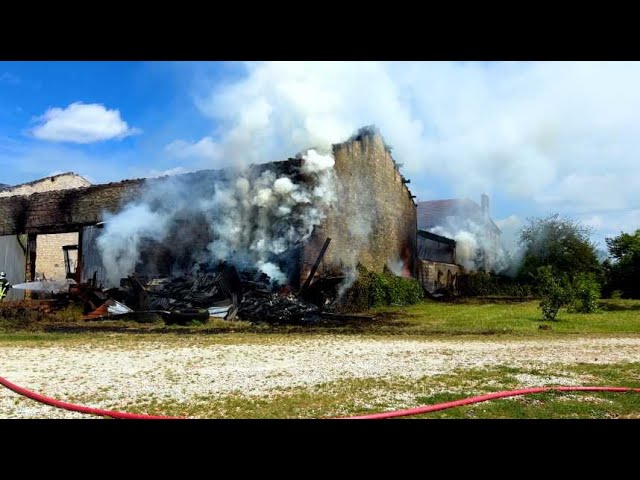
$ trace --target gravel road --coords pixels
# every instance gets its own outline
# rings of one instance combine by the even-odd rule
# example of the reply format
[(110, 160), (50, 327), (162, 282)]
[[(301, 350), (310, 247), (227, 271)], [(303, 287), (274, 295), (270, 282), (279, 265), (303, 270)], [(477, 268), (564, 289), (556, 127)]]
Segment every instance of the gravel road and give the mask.
[[(7, 343), (0, 346), (0, 376), (29, 389), (60, 400), (79, 401), (90, 399), (90, 406), (116, 410), (133, 401), (153, 398), (187, 403), (196, 396), (238, 393), (246, 395), (267, 396), (279, 389), (314, 385), (347, 378), (383, 378), (394, 377), (417, 378), (451, 372), (456, 369), (498, 366), (531, 367), (553, 364), (640, 362), (640, 337), (604, 338), (577, 337), (539, 340), (406, 340), (318, 336), (311, 338), (283, 338), (281, 342), (221, 344), (192, 337), (169, 341), (120, 342), (116, 336), (86, 345), (58, 342), (16, 345)], [(41, 405), (0, 387), (0, 418), (89, 418), (83, 415)]]

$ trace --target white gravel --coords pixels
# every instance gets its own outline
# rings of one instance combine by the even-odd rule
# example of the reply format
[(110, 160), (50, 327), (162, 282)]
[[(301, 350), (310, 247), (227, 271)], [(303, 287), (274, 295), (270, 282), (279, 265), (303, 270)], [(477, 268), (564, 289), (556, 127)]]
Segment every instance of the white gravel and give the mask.
[[(50, 343), (17, 346), (9, 344), (0, 345), (0, 376), (31, 390), (65, 401), (90, 401), (90, 406), (117, 410), (132, 402), (154, 399), (186, 403), (195, 397), (235, 394), (267, 396), (287, 387), (311, 386), (342, 379), (400, 377), (415, 379), (461, 369), (502, 365), (517, 367), (542, 367), (553, 364), (640, 362), (640, 338), (578, 338), (562, 339), (490, 341), (470, 340), (407, 340), (317, 336), (312, 338), (283, 338), (281, 343), (227, 345), (191, 337), (183, 341), (122, 343), (117, 337), (105, 337), (100, 346)], [(44, 406), (0, 387), (0, 418), (91, 418), (87, 416)], [(532, 378), (531, 386), (550, 383), (563, 383), (563, 378)]]

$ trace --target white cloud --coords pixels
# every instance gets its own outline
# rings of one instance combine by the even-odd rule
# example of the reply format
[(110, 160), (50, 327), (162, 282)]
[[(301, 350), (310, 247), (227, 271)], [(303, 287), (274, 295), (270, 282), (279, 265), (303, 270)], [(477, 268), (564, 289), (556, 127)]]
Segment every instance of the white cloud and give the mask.
[(139, 129), (130, 127), (121, 117), (119, 110), (111, 110), (100, 104), (85, 104), (81, 102), (75, 102), (64, 108), (51, 108), (38, 118), (40, 124), (31, 131), (35, 137), (44, 140), (59, 142), (70, 142), (83, 144), (119, 138), (141, 133)]
[(582, 223), (594, 229), (594, 233), (593, 240), (597, 243), (600, 248), (606, 248), (604, 240), (607, 237), (613, 237), (617, 236), (622, 232), (631, 233), (640, 228), (640, 208), (630, 208), (632, 209), (615, 210), (604, 212), (597, 214), (588, 214), (576, 216)]
[(220, 148), (209, 135), (196, 142), (189, 142), (182, 140), (176, 140), (165, 146), (165, 150), (171, 155), (183, 159), (194, 159), (214, 162), (220, 158), (222, 152)]

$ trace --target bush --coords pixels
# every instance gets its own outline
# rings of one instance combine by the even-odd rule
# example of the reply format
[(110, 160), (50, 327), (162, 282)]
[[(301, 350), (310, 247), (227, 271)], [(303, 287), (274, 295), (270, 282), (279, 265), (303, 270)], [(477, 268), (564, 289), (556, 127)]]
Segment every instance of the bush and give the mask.
[(7, 331), (37, 328), (37, 324), (43, 317), (42, 312), (29, 306), (28, 304), (21, 302), (14, 302), (9, 304), (5, 303), (0, 304), (0, 331)]
[(570, 303), (573, 299), (573, 294), (572, 289), (565, 276), (556, 275), (551, 266), (538, 267), (536, 274), (537, 287), (542, 297), (539, 307), (542, 311), (544, 320), (555, 320), (558, 312), (560, 308)]
[(610, 297), (612, 299), (618, 300), (623, 298), (623, 292), (620, 290), (615, 290), (611, 292)]
[(600, 286), (593, 274), (578, 274), (575, 278), (572, 287), (572, 301), (571, 310), (580, 313), (592, 313), (598, 311), (598, 301), (600, 297)]
[(357, 311), (376, 307), (393, 305), (402, 306), (418, 303), (423, 297), (422, 287), (417, 280), (396, 276), (389, 272), (375, 273), (368, 270), (359, 264), (357, 270), (357, 278), (353, 284), (346, 292), (339, 303), (342, 310)]
[(533, 295), (533, 287), (529, 284), (521, 282), (506, 276), (491, 274), (483, 272), (473, 272), (464, 275), (460, 275), (458, 282), (458, 290), (461, 295), (466, 296), (479, 296), (498, 295), (518, 297), (529, 297)]
[(78, 322), (82, 321), (83, 315), (83, 306), (75, 304), (71, 304), (66, 307), (58, 311), (53, 315), (53, 319), (66, 323), (71, 322)]

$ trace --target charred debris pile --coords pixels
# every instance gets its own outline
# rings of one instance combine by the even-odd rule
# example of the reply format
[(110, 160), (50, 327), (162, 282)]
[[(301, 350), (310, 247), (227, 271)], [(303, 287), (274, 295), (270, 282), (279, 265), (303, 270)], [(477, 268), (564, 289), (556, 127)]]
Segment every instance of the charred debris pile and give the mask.
[(345, 277), (338, 275), (315, 278), (316, 271), (329, 243), (328, 238), (305, 283), (296, 292), (287, 286), (278, 285), (268, 275), (253, 268), (239, 269), (223, 261), (214, 267), (202, 265), (197, 274), (168, 277), (147, 277), (139, 275), (131, 275), (121, 280), (120, 288), (104, 290), (89, 287), (77, 288), (73, 293), (85, 303), (86, 320), (128, 319), (143, 321), (161, 316), (167, 324), (185, 324), (195, 321), (205, 322), (211, 317), (252, 322), (265, 322), (275, 324), (312, 324), (324, 319), (348, 319), (352, 316), (335, 314), (338, 286)]

